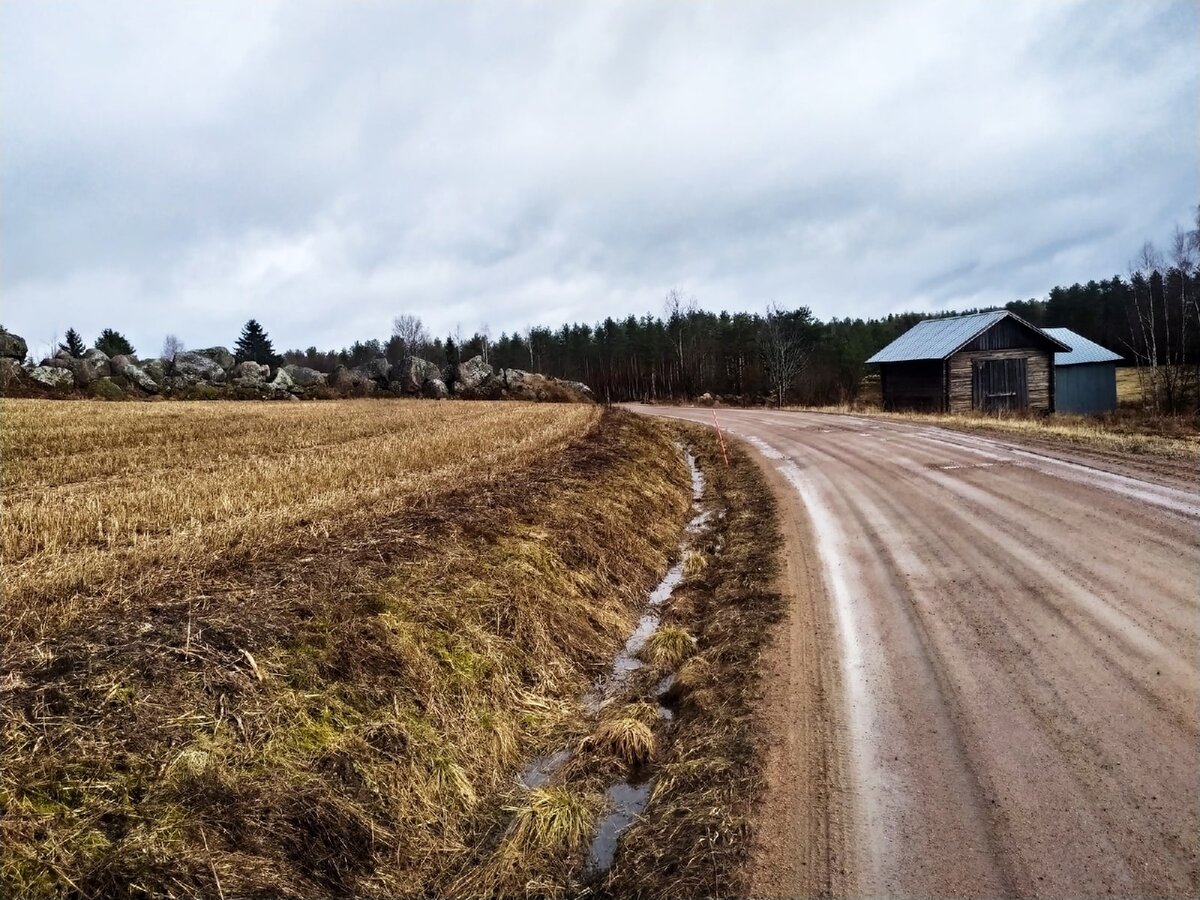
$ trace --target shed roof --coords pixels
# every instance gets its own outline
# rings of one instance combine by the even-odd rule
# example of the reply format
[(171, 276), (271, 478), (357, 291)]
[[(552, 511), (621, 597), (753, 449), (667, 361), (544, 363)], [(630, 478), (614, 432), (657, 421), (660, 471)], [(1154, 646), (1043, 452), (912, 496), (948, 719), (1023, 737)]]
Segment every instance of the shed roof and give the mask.
[(1091, 363), (1116, 362), (1123, 360), (1121, 356), (1087, 339), (1065, 327), (1043, 328), (1047, 334), (1072, 348), (1067, 352), (1055, 353), (1055, 366), (1061, 366)]
[(953, 354), (1002, 319), (1010, 317), (1037, 334), (1043, 335), (1052, 344), (1069, 351), (1070, 346), (1049, 335), (1007, 309), (961, 316), (923, 320), (868, 359), (866, 363), (884, 363), (943, 359)]

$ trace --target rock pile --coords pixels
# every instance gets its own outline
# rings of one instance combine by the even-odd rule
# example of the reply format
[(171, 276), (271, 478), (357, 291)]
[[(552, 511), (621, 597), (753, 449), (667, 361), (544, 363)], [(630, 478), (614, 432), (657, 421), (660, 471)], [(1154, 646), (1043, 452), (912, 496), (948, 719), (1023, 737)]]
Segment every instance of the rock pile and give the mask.
[(535, 401), (590, 402), (593, 398), (589, 386), (516, 369), (494, 369), (478, 355), (446, 370), (415, 356), (394, 365), (382, 357), (354, 367), (339, 366), (329, 375), (304, 366), (286, 365), (275, 368), (249, 361), (240, 362), (224, 347), (182, 352), (169, 359), (140, 360), (123, 354), (110, 358), (99, 349), (90, 349), (80, 359), (63, 350), (35, 365), (24, 362), (28, 351), (26, 342), (18, 336), (0, 330), (0, 390), (10, 394), (34, 394), (42, 396), (96, 396), (108, 399), (155, 395), (184, 399), (267, 399), (288, 400), (381, 395), (435, 398), (506, 399)]

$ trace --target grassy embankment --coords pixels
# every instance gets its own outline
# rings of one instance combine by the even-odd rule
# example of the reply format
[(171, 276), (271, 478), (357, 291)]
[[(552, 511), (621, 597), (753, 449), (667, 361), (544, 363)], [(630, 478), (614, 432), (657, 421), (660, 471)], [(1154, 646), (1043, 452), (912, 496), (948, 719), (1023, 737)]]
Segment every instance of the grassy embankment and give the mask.
[[(591, 717), (581, 697), (626, 636), (678, 541), (688, 505), (687, 475), (664, 426), (595, 408), (401, 403), (102, 407), (84, 403), (4, 402), (4, 444), (3, 770), (0, 777), (0, 891), (6, 896), (366, 896), (603, 893), (680, 896), (742, 888), (749, 810), (760, 787), (756, 739), (749, 724), (758, 649), (780, 609), (772, 586), (775, 540), (770, 495), (753, 465), (735, 450), (726, 470), (710, 437), (698, 429), (688, 434), (709, 475), (708, 502), (726, 513), (693, 542), (682, 584), (624, 697)], [(603, 810), (603, 788), (635, 769), (656, 779), (651, 802), (601, 883), (586, 872), (586, 844)], [(548, 786), (528, 792), (514, 780), (527, 760), (565, 746), (576, 756)], [(678, 669), (672, 722), (655, 715), (653, 683)]]
[[(580, 697), (626, 634), (678, 539), (688, 504), (687, 473), (662, 427), (585, 407), (504, 404), (348, 403), (313, 405), (114, 406), (18, 401), (3, 403), (5, 605), (3, 611), (3, 771), (0, 775), (0, 892), (5, 896), (393, 896), (442, 892), (470, 871), (477, 842), (505, 818), (520, 764), (578, 729)], [(538, 832), (529, 856), (563, 854), (577, 838)], [(576, 805), (595, 815), (595, 798), (581, 796)]]
[(1000, 436), (1004, 435), (1051, 444), (1062, 444), (1101, 451), (1180, 461), (1195, 459), (1200, 450), (1200, 422), (1195, 415), (1172, 416), (1159, 414), (1145, 408), (1142, 386), (1136, 368), (1118, 368), (1117, 373), (1118, 410), (1110, 414), (1091, 416), (1064, 414), (1041, 415), (964, 413), (885, 412), (880, 409), (878, 377), (864, 382), (863, 394), (856, 403), (839, 406), (807, 408), (814, 411), (873, 416), (897, 420), (919, 422)]

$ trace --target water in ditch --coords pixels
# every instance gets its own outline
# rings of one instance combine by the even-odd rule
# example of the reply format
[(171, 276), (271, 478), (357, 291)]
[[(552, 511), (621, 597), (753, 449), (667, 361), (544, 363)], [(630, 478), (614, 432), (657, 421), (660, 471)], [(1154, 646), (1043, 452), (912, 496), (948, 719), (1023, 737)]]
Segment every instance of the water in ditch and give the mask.
[[(679, 560), (672, 566), (648, 597), (646, 609), (624, 645), (614, 658), (609, 673), (584, 696), (583, 705), (590, 714), (594, 714), (615, 697), (631, 673), (643, 666), (638, 654), (661, 624), (661, 616), (658, 611), (670, 598), (683, 579), (684, 571), (683, 557), (691, 537), (703, 530), (711, 520), (713, 511), (700, 509), (705, 487), (705, 480), (693, 454), (685, 449), (685, 457), (691, 476), (693, 516), (686, 527), (678, 549)], [(633, 780), (614, 782), (606, 790), (605, 807), (608, 811), (600, 821), (589, 849), (589, 867), (594, 874), (602, 874), (612, 865), (620, 835), (636, 821), (648, 802), (654, 779)], [(520, 776), (520, 782), (529, 790), (548, 784), (556, 771), (572, 758), (574, 751), (564, 748), (533, 760)], [(674, 675), (669, 675), (660, 681), (656, 691), (659, 715), (669, 721), (674, 713), (661, 701), (674, 682)]]

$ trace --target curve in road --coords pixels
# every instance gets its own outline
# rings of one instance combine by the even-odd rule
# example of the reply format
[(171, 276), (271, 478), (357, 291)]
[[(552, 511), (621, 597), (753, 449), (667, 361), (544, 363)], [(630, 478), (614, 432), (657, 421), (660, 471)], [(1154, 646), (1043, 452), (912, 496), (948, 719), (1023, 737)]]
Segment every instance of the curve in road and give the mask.
[[(942, 429), (870, 418), (759, 410), (721, 410), (721, 426), (750, 444), (781, 490), (782, 503), (801, 504), (821, 570), (819, 588), (832, 624), (826, 652), (837, 656), (840, 702), (829, 706), (845, 757), (850, 877), (841, 890), (891, 896), (1196, 895), (1200, 892), (1200, 496), (1194, 484), (1166, 484), (1094, 467), (1089, 460)], [(634, 406), (634, 410), (712, 424), (711, 410)], [(806, 852), (783, 841), (767, 854)], [(791, 888), (814, 889), (811, 873)]]

